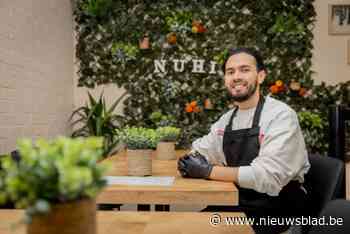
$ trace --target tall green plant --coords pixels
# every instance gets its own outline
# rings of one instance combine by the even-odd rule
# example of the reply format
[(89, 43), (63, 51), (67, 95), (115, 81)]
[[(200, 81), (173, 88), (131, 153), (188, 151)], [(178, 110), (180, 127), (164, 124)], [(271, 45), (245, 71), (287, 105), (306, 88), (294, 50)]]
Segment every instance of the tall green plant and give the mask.
[(105, 157), (115, 153), (113, 150), (119, 142), (118, 138), (115, 137), (116, 133), (116, 129), (122, 128), (124, 124), (124, 117), (113, 113), (115, 109), (123, 98), (127, 93), (122, 94), (108, 109), (102, 92), (98, 100), (95, 100), (92, 95), (88, 91), (89, 102), (84, 106), (80, 107), (73, 112), (71, 116), (70, 120), (77, 119), (71, 123), (73, 127), (78, 126), (78, 128), (72, 132), (72, 137), (77, 137), (100, 136), (104, 137), (103, 150), (103, 154)]

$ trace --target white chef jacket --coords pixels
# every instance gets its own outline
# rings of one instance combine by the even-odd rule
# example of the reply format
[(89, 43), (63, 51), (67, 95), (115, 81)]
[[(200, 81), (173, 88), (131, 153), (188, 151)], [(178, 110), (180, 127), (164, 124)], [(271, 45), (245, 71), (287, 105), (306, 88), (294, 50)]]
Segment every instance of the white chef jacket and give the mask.
[[(240, 166), (238, 170), (238, 183), (240, 187), (252, 189), (273, 196), (277, 196), (282, 188), (292, 180), (296, 180), (303, 184), (304, 176), (310, 168), (303, 136), (299, 124), (297, 116), (294, 110), (284, 103), (280, 101), (268, 96), (265, 101), (261, 114), (259, 125), (260, 129), (259, 139), (260, 143), (260, 150), (258, 156), (247, 166)], [(196, 140), (192, 144), (192, 149), (197, 151), (206, 157), (209, 162), (218, 165), (226, 165), (226, 162), (223, 150), (223, 137), (225, 128), (234, 110), (230, 110), (211, 126), (211, 131), (206, 135)], [(256, 107), (248, 109), (238, 110), (232, 124), (232, 129), (235, 130), (247, 128), (251, 128)]]

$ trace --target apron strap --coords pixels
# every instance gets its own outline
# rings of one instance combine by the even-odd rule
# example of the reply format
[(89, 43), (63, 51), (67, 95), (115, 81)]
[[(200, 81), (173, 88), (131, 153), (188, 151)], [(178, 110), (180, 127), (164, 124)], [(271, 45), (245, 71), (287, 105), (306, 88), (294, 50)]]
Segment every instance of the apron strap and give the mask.
[(238, 110), (238, 106), (237, 105), (235, 109), (234, 109), (232, 114), (227, 125), (225, 130), (229, 130), (230, 131), (232, 130), (232, 126), (233, 118), (235, 117)]
[(253, 122), (253, 126), (251, 127), (258, 127), (258, 126), (260, 119), (261, 114), (263, 107), (265, 99), (264, 96), (260, 95), (259, 101), (257, 107), (255, 111)]

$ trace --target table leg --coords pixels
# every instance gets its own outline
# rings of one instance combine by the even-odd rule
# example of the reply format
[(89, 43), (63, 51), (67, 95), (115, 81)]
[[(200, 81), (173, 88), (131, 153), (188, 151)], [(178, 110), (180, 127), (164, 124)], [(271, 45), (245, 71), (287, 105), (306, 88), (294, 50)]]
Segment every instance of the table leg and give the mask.
[(170, 211), (170, 205), (155, 205), (155, 211)]
[(140, 211), (150, 211), (151, 209), (150, 205), (140, 204), (137, 205), (137, 210)]

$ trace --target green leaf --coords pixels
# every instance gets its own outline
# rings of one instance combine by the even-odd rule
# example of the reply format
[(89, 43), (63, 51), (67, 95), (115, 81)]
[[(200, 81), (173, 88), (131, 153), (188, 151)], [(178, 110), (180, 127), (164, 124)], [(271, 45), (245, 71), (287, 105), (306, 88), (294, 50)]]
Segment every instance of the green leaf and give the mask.
[(96, 106), (96, 101), (90, 93), (88, 91), (88, 96), (90, 104), (90, 106)]

